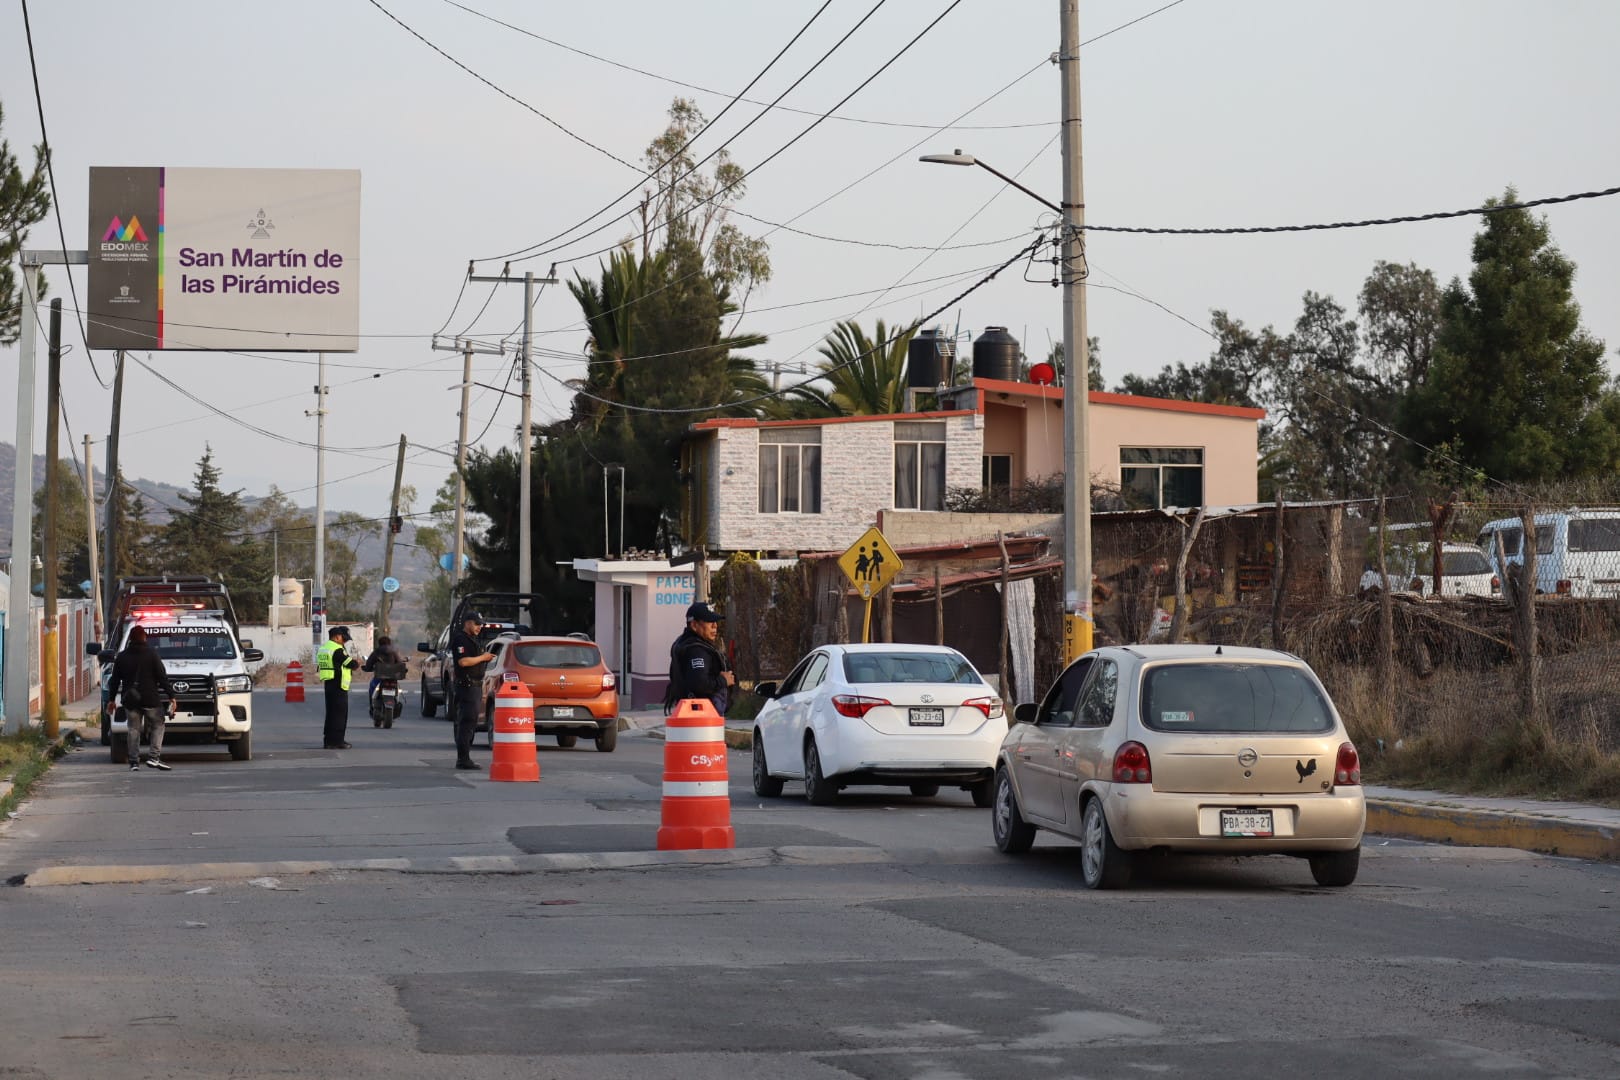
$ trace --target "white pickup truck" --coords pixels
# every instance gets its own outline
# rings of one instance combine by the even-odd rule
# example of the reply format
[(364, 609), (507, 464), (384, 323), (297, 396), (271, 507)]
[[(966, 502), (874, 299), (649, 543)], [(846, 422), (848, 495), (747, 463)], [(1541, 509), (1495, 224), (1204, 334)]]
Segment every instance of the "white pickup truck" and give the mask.
[(102, 742), (110, 747), (113, 763), (127, 763), (127, 725), (122, 707), (109, 718), (104, 710), (113, 659), (126, 643), (130, 630), (139, 625), (145, 630), (149, 647), (162, 659), (176, 696), (176, 714), (165, 723), (165, 746), (189, 743), (224, 743), (235, 761), (251, 759), (252, 693), (254, 682), (245, 665), (264, 659), (261, 652), (239, 638), (238, 626), (225, 585), (200, 576), (167, 575), (120, 580), (109, 644), (91, 643), (87, 651), (102, 660), (103, 719)]

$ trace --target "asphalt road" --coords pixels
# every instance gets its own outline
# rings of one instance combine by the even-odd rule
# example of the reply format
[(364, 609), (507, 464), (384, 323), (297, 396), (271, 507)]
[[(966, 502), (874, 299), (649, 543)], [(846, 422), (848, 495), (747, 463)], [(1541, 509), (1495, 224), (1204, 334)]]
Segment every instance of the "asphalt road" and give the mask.
[[(904, 1078), (1204, 1076), (1214, 1077), (1620, 1076), (1620, 867), (1506, 852), (1368, 840), (1358, 884), (1347, 890), (1316, 889), (1303, 863), (1285, 859), (1163, 861), (1119, 894), (1083, 890), (1074, 847), (1042, 839), (1028, 856), (1006, 859), (991, 848), (988, 816), (958, 791), (923, 801), (899, 794), (851, 794), (829, 809), (751, 795), (745, 753), (730, 761), (738, 853), (679, 862), (653, 855), (664, 744), (626, 732), (614, 754), (543, 747), (540, 784), (497, 784), (453, 769), (448, 723), (408, 715), (391, 732), (351, 725), (352, 751), (321, 750), (318, 703), (294, 706), (260, 695), (252, 763), (232, 763), (221, 749), (166, 751), (176, 771), (129, 773), (95, 745), (63, 760), (22, 815), (0, 828), (0, 879), (18, 880), (45, 867), (124, 868), (133, 883), (0, 888), (0, 1077), (636, 1077)], [(255, 863), (397, 859), (400, 870), (256, 874)], [(470, 856), (524, 869), (521, 873), (445, 873)], [(535, 860), (582, 858), (594, 869), (537, 869)]]

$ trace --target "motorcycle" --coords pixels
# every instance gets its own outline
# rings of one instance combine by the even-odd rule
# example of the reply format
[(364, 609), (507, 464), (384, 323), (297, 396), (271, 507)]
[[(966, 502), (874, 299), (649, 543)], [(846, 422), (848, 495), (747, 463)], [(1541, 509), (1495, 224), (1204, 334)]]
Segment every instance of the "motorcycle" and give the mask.
[(402, 692), (399, 684), (407, 675), (407, 666), (403, 663), (378, 663), (375, 667), (376, 686), (370, 697), (370, 714), (376, 728), (391, 728), (395, 719), (401, 715), (403, 710)]

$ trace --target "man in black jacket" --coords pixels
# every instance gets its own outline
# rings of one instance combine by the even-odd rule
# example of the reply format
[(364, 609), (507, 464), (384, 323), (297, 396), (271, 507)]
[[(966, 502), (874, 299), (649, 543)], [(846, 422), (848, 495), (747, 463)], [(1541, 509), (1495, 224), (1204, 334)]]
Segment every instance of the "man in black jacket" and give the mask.
[(719, 615), (705, 602), (696, 602), (687, 609), (687, 628), (671, 645), (670, 686), (665, 699), (666, 709), (672, 708), (675, 702), (685, 699), (708, 699), (722, 717), (726, 712), (735, 678), (725, 654), (718, 644)]
[(144, 731), (149, 734), (150, 753), (146, 760), (148, 767), (167, 772), (171, 767), (161, 759), (166, 717), (172, 717), (176, 710), (174, 691), (161, 658), (150, 648), (144, 628), (137, 626), (130, 630), (126, 644), (113, 663), (108, 687), (107, 712), (113, 714), (121, 690), (127, 725), (127, 755), (130, 770), (138, 771), (140, 767), (140, 743)]

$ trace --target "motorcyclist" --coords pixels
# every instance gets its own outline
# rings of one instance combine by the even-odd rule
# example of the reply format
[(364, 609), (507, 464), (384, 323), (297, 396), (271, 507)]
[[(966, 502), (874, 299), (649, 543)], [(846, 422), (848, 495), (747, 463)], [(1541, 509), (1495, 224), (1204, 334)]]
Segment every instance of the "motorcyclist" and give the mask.
[(378, 663), (404, 663), (403, 657), (388, 635), (384, 635), (378, 639), (375, 647), (362, 666), (362, 670), (373, 673), (368, 690), (368, 707), (373, 705), (380, 678), (375, 673)]

